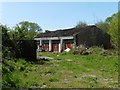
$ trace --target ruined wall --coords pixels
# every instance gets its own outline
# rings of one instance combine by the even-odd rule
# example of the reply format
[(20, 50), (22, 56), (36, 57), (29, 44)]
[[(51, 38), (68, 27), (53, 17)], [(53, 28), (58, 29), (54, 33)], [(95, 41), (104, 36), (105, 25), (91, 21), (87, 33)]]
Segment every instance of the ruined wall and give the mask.
[(101, 47), (102, 46), (106, 49), (110, 48), (110, 35), (109, 35), (98, 28), (94, 27), (89, 29), (83, 30), (82, 30), (77, 34), (74, 36), (76, 46), (83, 45), (86, 47), (96, 46), (100, 46)]
[(15, 54), (15, 57), (18, 58), (25, 58), (27, 60), (31, 61), (35, 61), (36, 59), (36, 52), (37, 46), (35, 41), (33, 40), (21, 40), (19, 44), (19, 52), (15, 51), (14, 50)]

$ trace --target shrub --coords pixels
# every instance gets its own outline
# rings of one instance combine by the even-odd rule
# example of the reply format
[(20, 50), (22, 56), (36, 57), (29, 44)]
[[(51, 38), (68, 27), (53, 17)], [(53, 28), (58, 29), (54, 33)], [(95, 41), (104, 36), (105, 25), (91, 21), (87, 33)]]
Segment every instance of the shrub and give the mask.
[(30, 65), (28, 65), (28, 61), (27, 63), (24, 59), (17, 59), (19, 60), (14, 59), (12, 60), (8, 60), (3, 58), (2, 69), (3, 73), (2, 71), (2, 81), (3, 87), (20, 87), (21, 86), (22, 88), (23, 82), (21, 79), (23, 78), (24, 79), (23, 75), (23, 71), (27, 69), (26, 68)]

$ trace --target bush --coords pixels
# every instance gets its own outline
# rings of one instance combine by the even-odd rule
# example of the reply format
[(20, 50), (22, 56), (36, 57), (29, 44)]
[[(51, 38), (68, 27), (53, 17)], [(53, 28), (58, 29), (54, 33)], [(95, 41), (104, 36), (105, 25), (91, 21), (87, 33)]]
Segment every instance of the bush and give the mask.
[(26, 69), (29, 65), (28, 66), (28, 61), (27, 63), (24, 59), (20, 59), (16, 60), (16, 59), (11, 60), (3, 59), (2, 68), (2, 72), (3, 70), (2, 75), (2, 81), (3, 87), (20, 87), (20, 83), (22, 85), (21, 83), (23, 83), (21, 79), (22, 77), (23, 79), (23, 73), (22, 73), (25, 69), (26, 71)]

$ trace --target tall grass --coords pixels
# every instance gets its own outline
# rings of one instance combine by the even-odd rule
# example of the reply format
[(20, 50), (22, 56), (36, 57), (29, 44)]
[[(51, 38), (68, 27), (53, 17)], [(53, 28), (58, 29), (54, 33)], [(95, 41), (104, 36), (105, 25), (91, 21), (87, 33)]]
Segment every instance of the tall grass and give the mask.
[(114, 88), (118, 87), (118, 56), (116, 55), (106, 55), (99, 53), (99, 52), (87, 55), (83, 55), (75, 54), (75, 55), (70, 52), (71, 53), (66, 53), (64, 52), (59, 54), (43, 52), (44, 53), (38, 53), (38, 55), (43, 56), (48, 56), (53, 58), (52, 60), (46, 61), (44, 61), (41, 65), (41, 61), (33, 62), (28, 62), (23, 59), (8, 60), (4, 60), (4, 62), (2, 66), (3, 71), (3, 75), (2, 79), (3, 87), (12, 87), (19, 88), (17, 87), (24, 88), (111, 88), (115, 87)]

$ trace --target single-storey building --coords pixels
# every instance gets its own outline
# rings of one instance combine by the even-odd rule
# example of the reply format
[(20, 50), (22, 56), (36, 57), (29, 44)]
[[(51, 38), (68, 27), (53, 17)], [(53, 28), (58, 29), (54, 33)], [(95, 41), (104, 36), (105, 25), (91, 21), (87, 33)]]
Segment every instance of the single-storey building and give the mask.
[(81, 44), (85, 45), (86, 47), (90, 47), (95, 45), (100, 46), (105, 46), (105, 48), (109, 48), (110, 42), (110, 36), (94, 25), (90, 25), (92, 26), (88, 26), (80, 28), (73, 28), (61, 30), (51, 31), (47, 31), (44, 33), (39, 34), (35, 39), (35, 41), (36, 39), (38, 43), (39, 42), (37, 46), (39, 50), (41, 47), (44, 51), (57, 52), (61, 52), (67, 48), (70, 48), (71, 49)]

